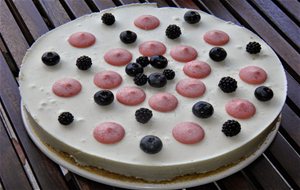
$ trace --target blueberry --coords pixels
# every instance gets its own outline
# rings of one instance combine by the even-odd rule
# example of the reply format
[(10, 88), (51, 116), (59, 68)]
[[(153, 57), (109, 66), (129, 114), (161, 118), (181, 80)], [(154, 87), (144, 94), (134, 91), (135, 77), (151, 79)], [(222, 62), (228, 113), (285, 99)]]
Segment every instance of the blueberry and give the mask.
[(161, 55), (156, 55), (158, 56), (154, 56), (150, 57), (150, 63), (153, 67), (158, 69), (162, 69), (166, 67), (167, 67), (168, 63), (168, 61), (165, 57)]
[(204, 101), (200, 101), (195, 104), (194, 105), (192, 109), (193, 114), (198, 117), (201, 118), (206, 118), (210, 117), (213, 113), (214, 111), (213, 106), (209, 103)]
[(151, 154), (155, 154), (159, 152), (162, 148), (163, 146), (162, 142), (159, 137), (152, 135), (148, 135), (144, 137), (143, 137), (140, 142), (140, 148), (146, 153)]
[(126, 31), (124, 31), (120, 33), (120, 39), (123, 43), (127, 44), (134, 43), (136, 41), (137, 37), (136, 33), (128, 30)]
[(256, 87), (255, 94), (254, 92), (256, 98), (261, 101), (267, 101), (273, 98), (273, 93), (272, 89), (269, 88), (265, 86), (261, 86), (257, 88)]
[(158, 88), (164, 87), (167, 83), (167, 79), (163, 74), (159, 73), (153, 73), (149, 75), (148, 80), (149, 85), (153, 87)]
[(143, 73), (144, 71), (142, 66), (136, 63), (131, 63), (127, 65), (125, 69), (125, 70), (128, 75), (133, 77), (140, 73)]
[(226, 58), (227, 54), (225, 50), (223, 48), (219, 47), (215, 47), (211, 49), (209, 53), (210, 58), (215, 61), (220, 62), (218, 61), (222, 61)]
[(43, 63), (49, 66), (53, 66), (57, 64), (60, 60), (60, 56), (55, 52), (51, 51), (52, 52), (46, 52), (43, 54), (41, 60), (42, 58)]
[(200, 21), (201, 17), (199, 13), (195, 11), (189, 11), (184, 14), (184, 19), (187, 23), (192, 24), (198, 23)]
[(108, 90), (102, 90), (98, 91), (98, 92), (94, 94), (94, 101), (99, 105), (104, 106), (108, 105), (112, 103), (114, 99), (114, 96), (112, 92)]

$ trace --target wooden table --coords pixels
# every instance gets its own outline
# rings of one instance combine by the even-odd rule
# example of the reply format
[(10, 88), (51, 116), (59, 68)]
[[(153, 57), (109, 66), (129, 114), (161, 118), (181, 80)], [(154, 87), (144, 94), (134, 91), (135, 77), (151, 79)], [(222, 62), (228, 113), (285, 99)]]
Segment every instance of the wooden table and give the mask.
[[(143, 0), (44, 0), (0, 0), (0, 117), (0, 167), (1, 187), (8, 190), (23, 189), (74, 189), (78, 190), (101, 189), (110, 190), (119, 188), (93, 182), (70, 172), (62, 172), (61, 168), (46, 157), (31, 141), (25, 130), (20, 111), (20, 98), (17, 78), (22, 59), (26, 51), (38, 37), (52, 29), (78, 17), (107, 8), (132, 3), (146, 2)], [(189, 189), (231, 189), (300, 189), (300, 94), (300, 57), (299, 52), (300, 48), (300, 3), (296, 0), (165, 0), (156, 1), (159, 6), (183, 7), (196, 9), (200, 9), (208, 13), (243, 26), (253, 31), (266, 41), (274, 50), (281, 60), (288, 80), (288, 96), (282, 112), (283, 117), (282, 123), (274, 141), (268, 149), (257, 160), (241, 171), (221, 180), (205, 185)]]

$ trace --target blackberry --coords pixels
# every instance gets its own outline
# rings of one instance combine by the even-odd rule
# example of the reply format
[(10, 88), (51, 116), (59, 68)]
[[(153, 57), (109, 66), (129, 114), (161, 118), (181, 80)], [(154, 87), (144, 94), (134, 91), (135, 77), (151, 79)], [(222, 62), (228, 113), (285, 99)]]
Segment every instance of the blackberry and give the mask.
[(102, 22), (107, 25), (110, 25), (114, 24), (115, 20), (115, 18), (113, 14), (109, 13), (104, 13), (101, 18)]
[(152, 111), (146, 108), (139, 108), (141, 109), (136, 110), (135, 115), (136, 120), (139, 122), (144, 124), (148, 122), (152, 117), (153, 116)]
[(150, 63), (149, 58), (146, 56), (141, 56), (136, 59), (136, 63), (140, 64), (142, 67), (145, 67), (149, 65)]
[(165, 69), (163, 72), (163, 75), (168, 79), (166, 80), (170, 80), (174, 79), (175, 75), (175, 72), (173, 70), (169, 69)]
[(171, 39), (175, 39), (179, 37), (181, 34), (181, 30), (179, 26), (172, 24), (174, 25), (169, 25), (166, 30), (165, 33), (167, 37)]
[(121, 41), (126, 44), (130, 44), (135, 42), (137, 38), (137, 37), (136, 33), (128, 30), (126, 31), (124, 31), (120, 33), (120, 37), (119, 35)]
[(159, 137), (152, 135), (148, 135), (144, 137), (143, 137), (140, 142), (140, 148), (146, 153), (151, 154), (155, 154), (162, 150), (163, 145), (161, 139)]
[(69, 112), (64, 112), (60, 114), (58, 118), (58, 121), (63, 125), (68, 125), (72, 123), (74, 119), (73, 115)]
[(156, 56), (151, 56), (150, 58), (150, 62), (151, 66), (158, 69), (162, 69), (166, 67), (167, 67), (168, 63), (168, 61), (164, 56), (160, 55), (154, 55)]
[(101, 90), (97, 92), (94, 95), (94, 101), (99, 105), (104, 106), (108, 105), (112, 103), (114, 99), (114, 95), (111, 91), (107, 90)]
[(131, 63), (127, 65), (125, 69), (125, 71), (128, 75), (133, 77), (140, 73), (143, 73), (144, 71), (143, 67), (140, 65), (136, 63)]
[(146, 84), (148, 79), (147, 77), (148, 76), (142, 73), (138, 73), (134, 78), (135, 79), (133, 79), (135, 84), (139, 86), (142, 86)]
[(167, 79), (163, 74), (159, 73), (153, 73), (149, 75), (148, 80), (149, 85), (153, 87), (158, 88), (164, 87), (167, 83)]
[(191, 24), (195, 24), (199, 22), (201, 18), (200, 14), (198, 12), (194, 11), (187, 11), (184, 15), (184, 19), (187, 23)]
[(76, 67), (77, 65), (78, 69), (82, 70), (86, 70), (90, 68), (92, 65), (92, 61), (90, 57), (84, 55), (84, 56), (79, 57), (76, 62)]
[(42, 59), (41, 57), (43, 63), (48, 66), (53, 66), (57, 64), (60, 60), (60, 56), (55, 52), (51, 51), (52, 52), (46, 52), (42, 55)]
[(269, 88), (265, 86), (259, 86), (261, 87), (257, 87), (254, 94), (255, 94), (255, 96), (258, 100), (263, 101), (268, 101), (272, 99), (273, 97), (273, 93), (272, 89)]
[(222, 61), (226, 58), (227, 54), (227, 52), (225, 51), (226, 50), (220, 47), (215, 47), (211, 49), (209, 53), (210, 58), (215, 61), (218, 62)]
[(236, 135), (241, 131), (241, 127), (239, 123), (240, 122), (238, 122), (235, 120), (228, 120), (223, 124), (222, 131), (226, 136), (227, 136), (231, 137)]
[(207, 118), (211, 116), (213, 114), (214, 110), (212, 105), (207, 102), (203, 101), (200, 101), (195, 104), (194, 105), (192, 109), (193, 114), (198, 117), (201, 118)]
[(246, 47), (246, 51), (251, 54), (255, 54), (259, 53), (261, 49), (261, 45), (257, 42), (249, 42)]
[(228, 93), (234, 92), (237, 88), (237, 81), (234, 79), (228, 76), (229, 77), (224, 77), (220, 79), (222, 80), (220, 80), (218, 85), (223, 92)]

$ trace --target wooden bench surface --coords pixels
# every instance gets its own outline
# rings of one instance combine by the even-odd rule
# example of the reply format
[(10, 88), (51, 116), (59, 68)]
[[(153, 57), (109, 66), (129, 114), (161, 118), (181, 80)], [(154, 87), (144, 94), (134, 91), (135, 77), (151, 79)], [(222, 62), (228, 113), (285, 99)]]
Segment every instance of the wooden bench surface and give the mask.
[(220, 189), (224, 190), (257, 189), (300, 189), (300, 84), (300, 3), (296, 0), (147, 0), (44, 0), (0, 0), (0, 128), (0, 188), (9, 190), (22, 189), (62, 189), (91, 190), (95, 189), (112, 190), (122, 190), (119, 188), (94, 182), (67, 171), (62, 171), (60, 167), (45, 156), (32, 142), (27, 134), (21, 117), (20, 104), (20, 98), (17, 79), (20, 65), (26, 51), (38, 37), (50, 30), (83, 15), (88, 14), (112, 7), (133, 3), (155, 2), (161, 7), (166, 6), (199, 9), (223, 19), (244, 26), (257, 34), (271, 46), (280, 59), (285, 70), (288, 82), (288, 95), (282, 113), (282, 123), (273, 143), (257, 160), (244, 169), (230, 176), (212, 183), (187, 189), (192, 190), (203, 189), (207, 190)]

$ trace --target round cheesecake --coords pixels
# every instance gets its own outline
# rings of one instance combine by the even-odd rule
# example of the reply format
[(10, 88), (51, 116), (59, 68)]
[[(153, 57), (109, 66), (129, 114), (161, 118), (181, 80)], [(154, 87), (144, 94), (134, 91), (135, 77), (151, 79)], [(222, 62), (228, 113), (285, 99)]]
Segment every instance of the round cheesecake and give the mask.
[[(263, 142), (272, 129), (285, 101), (287, 87), (285, 75), (282, 65), (273, 50), (255, 34), (244, 28), (222, 20), (197, 10), (201, 17), (198, 23), (190, 23), (183, 17), (189, 9), (169, 8), (158, 8), (152, 4), (123, 6), (84, 16), (56, 28), (39, 38), (26, 53), (20, 72), (19, 80), (22, 102), (35, 124), (34, 130), (43, 142), (57, 150), (66, 153), (81, 165), (97, 167), (111, 172), (148, 181), (163, 181), (190, 174), (209, 172), (228, 165), (236, 163), (255, 152)], [(126, 72), (127, 65), (134, 62), (142, 55), (149, 57), (162, 55), (168, 62), (166, 67), (161, 65), (148, 65), (143, 68), (143, 73), (148, 76), (148, 83), (140, 86), (134, 83), (133, 76), (135, 71)], [(199, 101), (208, 102), (213, 108), (213, 113), (202, 118), (193, 113), (193, 107)], [(150, 82), (149, 76), (156, 72), (165, 77), (162, 73), (166, 68), (175, 71), (175, 77), (158, 84)], [(95, 93), (102, 90), (109, 90), (115, 97), (109, 105), (101, 105), (94, 100)], [(141, 140), (149, 135), (157, 137), (162, 145), (154, 150), (144, 149)], [(258, 100), (254, 90), (264, 85), (273, 91), (273, 97), (267, 101)], [(220, 87), (220, 81), (224, 76), (236, 80), (237, 88), (226, 94)], [(134, 114), (141, 108), (146, 108), (152, 111), (152, 118), (144, 123), (138, 122)], [(42, 57), (45, 52), (56, 52), (61, 59), (54, 65), (46, 64)], [(228, 133), (221, 130), (227, 120), (233, 120), (240, 125), (240, 130)], [(215, 59), (210, 53), (214, 47), (220, 47), (227, 52), (224, 60)], [(136, 33), (136, 38), (133, 42), (120, 39), (120, 34), (126, 30)], [(60, 122), (59, 117), (64, 112), (70, 112), (74, 118), (66, 126)], [(252, 53), (245, 49), (249, 42), (258, 42), (261, 47), (260, 52)], [(87, 56), (93, 61), (90, 67), (84, 65), (78, 66), (78, 57)], [(108, 25), (102, 21), (104, 13), (111, 13), (115, 19), (114, 24)], [(106, 85), (104, 72), (110, 73), (110, 84)], [(198, 67), (193, 65), (202, 62), (203, 72), (197, 72)], [(181, 36), (176, 28), (166, 30), (172, 24), (180, 28)], [(264, 77), (258, 79), (262, 72)], [(133, 36), (132, 32), (125, 35)], [(101, 130), (106, 130), (101, 135)]]

